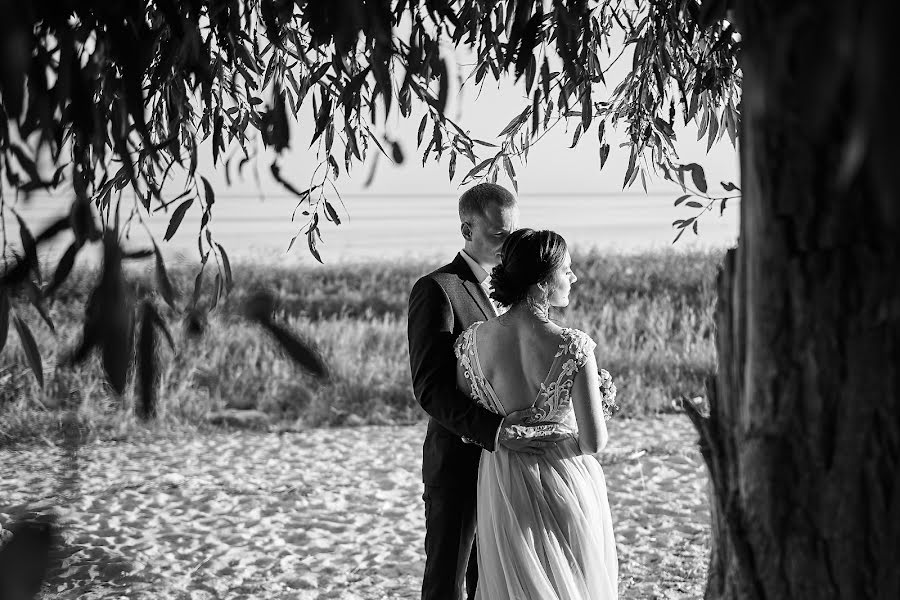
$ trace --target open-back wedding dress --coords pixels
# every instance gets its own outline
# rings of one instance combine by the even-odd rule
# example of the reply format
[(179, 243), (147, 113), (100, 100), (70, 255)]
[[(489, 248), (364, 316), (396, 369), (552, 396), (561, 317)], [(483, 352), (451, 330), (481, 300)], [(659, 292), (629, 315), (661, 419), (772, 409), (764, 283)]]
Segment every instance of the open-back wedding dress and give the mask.
[[(596, 456), (582, 454), (575, 437), (556, 444), (540, 455), (509, 451), (500, 445), (492, 452), (482, 451), (477, 482), (477, 539), (478, 579), (476, 600), (613, 600), (617, 598), (617, 558), (604, 474)], [(540, 423), (569, 429), (577, 435), (577, 425), (570, 394), (574, 380), (596, 345), (586, 333), (576, 329), (562, 329), (559, 347), (535, 401)], [(504, 415), (509, 412), (484, 375), (481, 362), (491, 357), (479, 357), (476, 346), (478, 323), (474, 323), (457, 340), (455, 350), (474, 399), (489, 410)]]

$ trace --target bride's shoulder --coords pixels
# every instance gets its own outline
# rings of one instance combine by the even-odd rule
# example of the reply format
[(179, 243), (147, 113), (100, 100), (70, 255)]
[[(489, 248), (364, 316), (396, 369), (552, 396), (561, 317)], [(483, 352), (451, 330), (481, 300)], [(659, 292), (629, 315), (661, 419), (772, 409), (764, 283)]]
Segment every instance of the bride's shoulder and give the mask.
[(482, 320), (480, 321), (476, 321), (471, 324), (465, 329), (463, 330), (463, 334), (469, 333), (469, 334), (475, 330), (477, 328), (487, 322)]
[(592, 353), (596, 345), (592, 338), (584, 331), (575, 328), (563, 327), (560, 332), (560, 336), (562, 340), (559, 347), (559, 354), (566, 353), (574, 356), (581, 367), (587, 359), (588, 354)]
[(576, 328), (568, 327), (560, 327), (559, 334), (562, 338), (570, 340), (578, 340), (580, 341), (585, 340), (592, 341), (590, 336), (584, 331)]

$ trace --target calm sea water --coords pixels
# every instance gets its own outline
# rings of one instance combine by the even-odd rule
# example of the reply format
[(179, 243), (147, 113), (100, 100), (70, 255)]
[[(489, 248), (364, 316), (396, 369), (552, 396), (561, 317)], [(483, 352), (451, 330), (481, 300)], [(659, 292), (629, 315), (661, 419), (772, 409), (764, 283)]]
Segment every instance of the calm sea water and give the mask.
[[(520, 195), (520, 226), (556, 230), (578, 249), (596, 248), (605, 252), (634, 252), (648, 250), (684, 250), (728, 247), (736, 242), (738, 226), (738, 203), (734, 201), (720, 218), (718, 209), (703, 214), (697, 236), (688, 230), (675, 245), (671, 244), (676, 232), (670, 223), (699, 214), (699, 209), (673, 206), (674, 194), (548, 195)], [(322, 241), (317, 245), (325, 264), (371, 260), (396, 260), (406, 258), (442, 259), (452, 257), (461, 245), (455, 195), (382, 195), (344, 195), (344, 206), (337, 206), (342, 225), (321, 222)], [(306, 218), (298, 210), (294, 222), (290, 221), (296, 202), (289, 196), (268, 197), (220, 196), (214, 207), (212, 230), (216, 240), (224, 246), (233, 260), (256, 258), (316, 265), (307, 248), (305, 235), (300, 235), (288, 253), (290, 239), (302, 229)], [(148, 230), (153, 233), (164, 253), (171, 259), (192, 261), (198, 259), (197, 232), (201, 210), (197, 202), (190, 208), (178, 233), (169, 242), (161, 242), (172, 213), (154, 213), (144, 226), (134, 220), (126, 244), (131, 247), (151, 247)], [(65, 211), (65, 200), (39, 199), (17, 208), (34, 233)], [(6, 237), (17, 246), (19, 234), (14, 219), (6, 219)], [(48, 249), (50, 260), (70, 241), (62, 235), (54, 247)], [(90, 260), (89, 252), (80, 260)]]

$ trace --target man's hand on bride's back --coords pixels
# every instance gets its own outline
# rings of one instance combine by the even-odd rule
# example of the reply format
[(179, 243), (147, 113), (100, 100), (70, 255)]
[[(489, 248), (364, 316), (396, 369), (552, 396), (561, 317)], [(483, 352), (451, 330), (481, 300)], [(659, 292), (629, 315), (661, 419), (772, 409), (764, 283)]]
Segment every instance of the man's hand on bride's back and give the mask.
[(547, 424), (534, 423), (535, 408), (529, 407), (506, 415), (501, 423), (498, 443), (508, 450), (532, 454), (543, 454), (546, 449), (555, 445), (563, 440), (575, 437), (574, 432), (569, 428), (559, 423)]

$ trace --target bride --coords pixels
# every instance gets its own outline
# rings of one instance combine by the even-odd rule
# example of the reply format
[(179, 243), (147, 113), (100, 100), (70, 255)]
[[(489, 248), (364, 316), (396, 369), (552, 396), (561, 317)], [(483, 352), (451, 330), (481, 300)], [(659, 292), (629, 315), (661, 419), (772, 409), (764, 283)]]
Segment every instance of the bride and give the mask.
[(513, 453), (500, 447), (494, 452), (481, 452), (477, 487), (477, 557), (479, 578), (475, 600), (531, 599), (606, 600), (617, 599), (617, 558), (604, 475), (596, 455), (606, 444), (608, 439), (593, 340), (581, 330), (561, 327), (549, 318), (549, 308), (568, 306), (570, 287), (576, 280), (564, 238), (554, 232), (520, 229), (511, 234), (502, 247), (500, 264), (492, 270), (492, 299), (510, 308), (500, 316), (474, 324), (461, 334), (455, 345), (458, 384), (480, 404), (501, 416), (532, 406), (535, 413), (530, 422), (542, 430), (568, 431), (571, 436), (538, 454)]

